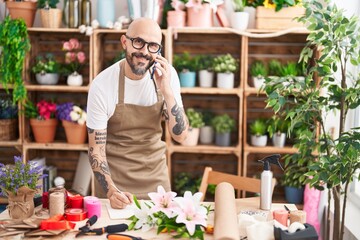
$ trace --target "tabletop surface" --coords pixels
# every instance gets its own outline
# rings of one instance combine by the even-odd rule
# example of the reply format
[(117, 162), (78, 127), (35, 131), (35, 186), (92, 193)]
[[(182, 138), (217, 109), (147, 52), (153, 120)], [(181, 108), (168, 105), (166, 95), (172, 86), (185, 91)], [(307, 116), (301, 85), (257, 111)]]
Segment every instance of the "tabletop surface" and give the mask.
[[(253, 198), (246, 198), (236, 199), (236, 203), (237, 213), (244, 212), (260, 212), (264, 214), (268, 214), (268, 218), (271, 219), (271, 217), (268, 211), (259, 210), (260, 200), (257, 196)], [(91, 228), (99, 228), (111, 225), (123, 223), (129, 224), (131, 221), (124, 219), (110, 219), (106, 205), (110, 203), (108, 199), (101, 199), (102, 207), (102, 211), (101, 216), (94, 225), (91, 226)], [(74, 230), (69, 231), (56, 237), (51, 237), (51, 239), (107, 239), (105, 234), (98, 236), (85, 236), (77, 238), (75, 236), (78, 232), (79, 227), (84, 226), (87, 220), (76, 222), (76, 226)], [(144, 232), (140, 230), (134, 231), (127, 231), (123, 233), (136, 237), (140, 237), (144, 239), (173, 239), (170, 234), (164, 233), (157, 235), (155, 230), (151, 230), (147, 232)], [(285, 209), (284, 206), (285, 205), (291, 210), (297, 210), (296, 206), (293, 204), (273, 203), (271, 211), (278, 209)], [(10, 219), (7, 211), (7, 209), (0, 214), (0, 220)], [(213, 212), (208, 215), (208, 224), (213, 225), (214, 221), (214, 214)], [(205, 234), (204, 237), (207, 240), (214, 239), (212, 234)], [(4, 239), (24, 239), (19, 236), (17, 237), (12, 236)], [(206, 206), (210, 205), (214, 206), (214, 203), (210, 202), (204, 202), (203, 204)], [(48, 217), (48, 213), (43, 211), (43, 216), (40, 217), (44, 218)], [(39, 206), (36, 210), (40, 210)]]

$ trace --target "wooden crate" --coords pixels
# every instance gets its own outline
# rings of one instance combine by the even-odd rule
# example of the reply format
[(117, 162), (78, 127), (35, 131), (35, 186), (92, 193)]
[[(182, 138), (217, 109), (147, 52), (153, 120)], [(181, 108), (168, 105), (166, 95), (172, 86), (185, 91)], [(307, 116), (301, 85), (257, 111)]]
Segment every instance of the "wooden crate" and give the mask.
[(301, 7), (289, 7), (283, 8), (277, 12), (273, 9), (269, 9), (264, 7), (256, 7), (256, 29), (269, 29), (274, 30), (285, 29), (295, 27), (301, 27), (304, 25), (293, 18), (301, 16), (305, 14), (305, 8)]

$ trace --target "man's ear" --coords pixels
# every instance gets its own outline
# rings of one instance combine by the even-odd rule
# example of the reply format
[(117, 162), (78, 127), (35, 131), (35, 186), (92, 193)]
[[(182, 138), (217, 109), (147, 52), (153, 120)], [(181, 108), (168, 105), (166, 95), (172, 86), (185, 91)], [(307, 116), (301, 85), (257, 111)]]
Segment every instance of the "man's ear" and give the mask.
[(125, 50), (126, 50), (126, 40), (127, 40), (125, 36), (126, 35), (121, 35), (120, 41), (121, 41), (122, 48)]

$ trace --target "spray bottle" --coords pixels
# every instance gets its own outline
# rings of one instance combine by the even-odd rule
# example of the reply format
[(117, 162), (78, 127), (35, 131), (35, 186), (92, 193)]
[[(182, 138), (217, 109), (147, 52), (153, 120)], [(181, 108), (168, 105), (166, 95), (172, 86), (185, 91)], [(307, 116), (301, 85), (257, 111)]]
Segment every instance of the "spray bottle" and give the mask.
[(270, 163), (279, 166), (283, 171), (283, 168), (279, 162), (279, 160), (281, 156), (280, 154), (275, 154), (266, 157), (260, 160), (257, 160), (263, 163), (263, 171), (261, 174), (261, 183), (260, 204), (260, 209), (265, 210), (269, 210), (271, 209), (272, 201), (272, 182), (273, 174), (270, 170)]

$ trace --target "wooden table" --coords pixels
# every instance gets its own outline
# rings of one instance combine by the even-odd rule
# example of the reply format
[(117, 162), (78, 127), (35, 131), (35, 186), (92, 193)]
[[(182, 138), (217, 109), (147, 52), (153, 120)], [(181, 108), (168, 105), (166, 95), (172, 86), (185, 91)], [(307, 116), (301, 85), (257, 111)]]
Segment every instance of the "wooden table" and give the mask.
[[(102, 211), (101, 216), (95, 224), (90, 228), (100, 228), (109, 225), (124, 223), (130, 223), (130, 221), (122, 219), (110, 219), (107, 209), (106, 204), (110, 201), (107, 199), (101, 199), (102, 207)], [(253, 198), (246, 198), (236, 199), (237, 212), (244, 211), (258, 211), (260, 204), (260, 198), (257, 197)], [(79, 238), (75, 238), (76, 233), (78, 228), (84, 226), (87, 220), (76, 222), (76, 226), (75, 229), (60, 236), (50, 239), (62, 239), (66, 240), (73, 239), (106, 239), (106, 234), (99, 236), (84, 236)], [(171, 235), (165, 233), (163, 234), (157, 235), (155, 230), (144, 232), (140, 230), (134, 231), (127, 231), (123, 233), (138, 237), (142, 237), (144, 239), (172, 239)], [(272, 210), (280, 209), (284, 209), (284, 204), (291, 210), (296, 210), (296, 206), (294, 204), (290, 204), (274, 203), (272, 206)], [(0, 214), (0, 221), (5, 219), (9, 219), (8, 211), (6, 210)], [(213, 212), (209, 214), (208, 221), (209, 225), (214, 223), (214, 216)], [(212, 235), (206, 233), (204, 239), (209, 240), (214, 239)], [(209, 205), (214, 206), (214, 203), (210, 202), (204, 202), (204, 205)], [(21, 239), (20, 237), (18, 238), (11, 237), (7, 239)], [(270, 219), (272, 214), (269, 214)], [(42, 217), (46, 217), (45, 215)]]

